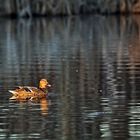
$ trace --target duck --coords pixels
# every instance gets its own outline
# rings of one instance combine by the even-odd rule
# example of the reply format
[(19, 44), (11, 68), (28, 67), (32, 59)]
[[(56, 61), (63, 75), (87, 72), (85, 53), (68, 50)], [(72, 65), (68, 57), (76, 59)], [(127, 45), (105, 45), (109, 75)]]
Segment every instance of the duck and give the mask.
[(12, 100), (36, 100), (44, 98), (46, 98), (48, 94), (48, 90), (47, 92), (48, 87), (52, 87), (51, 86), (46, 79), (41, 79), (39, 83), (39, 87), (37, 88), (38, 87), (24, 86), (19, 86), (15, 89), (13, 90), (9, 90), (10, 93), (12, 93), (12, 97), (9, 98)]

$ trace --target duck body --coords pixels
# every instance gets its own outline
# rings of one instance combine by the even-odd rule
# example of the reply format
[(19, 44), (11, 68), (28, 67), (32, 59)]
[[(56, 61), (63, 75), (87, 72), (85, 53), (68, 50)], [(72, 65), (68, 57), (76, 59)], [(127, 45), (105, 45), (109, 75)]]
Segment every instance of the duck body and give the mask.
[(42, 90), (35, 87), (23, 86), (21, 86), (19, 87), (14, 90), (10, 90), (8, 91), (14, 95), (9, 99), (20, 99), (24, 100), (31, 99), (37, 99), (46, 98), (47, 96), (47, 91), (46, 93)]
[(30, 100), (46, 98), (48, 94), (47, 87), (48, 86), (50, 86), (47, 81), (46, 84), (47, 82), (46, 86), (43, 82), (39, 82), (44, 84), (43, 86), (41, 85), (40, 84), (39, 88), (35, 87), (25, 86), (19, 86), (14, 90), (9, 90), (10, 94), (11, 92), (13, 96), (9, 99), (22, 100)]

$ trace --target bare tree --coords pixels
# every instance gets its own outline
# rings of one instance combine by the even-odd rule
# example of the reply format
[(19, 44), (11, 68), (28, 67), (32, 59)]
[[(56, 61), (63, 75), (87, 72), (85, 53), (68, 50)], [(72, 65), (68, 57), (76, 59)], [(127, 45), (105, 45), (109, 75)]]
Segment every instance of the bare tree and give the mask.
[(20, 18), (21, 17), (27, 16), (32, 17), (31, 4), (30, 0), (16, 0), (16, 4), (17, 14)]

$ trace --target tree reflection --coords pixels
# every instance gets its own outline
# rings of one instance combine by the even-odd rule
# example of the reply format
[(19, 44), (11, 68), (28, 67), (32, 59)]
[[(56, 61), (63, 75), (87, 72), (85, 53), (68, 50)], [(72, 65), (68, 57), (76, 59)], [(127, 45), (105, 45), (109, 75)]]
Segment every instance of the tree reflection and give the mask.
[[(132, 128), (131, 124), (135, 125), (136, 124), (129, 119), (134, 119), (131, 115), (133, 116), (132, 109), (135, 105), (130, 105), (131, 101), (139, 102), (139, 98), (134, 98), (139, 91), (138, 84), (139, 86), (139, 77), (132, 76), (139, 73), (139, 69), (137, 65), (139, 63), (138, 42), (138, 38), (135, 38), (136, 30), (131, 18), (126, 19), (122, 17), (121, 18), (111, 17), (100, 17), (96, 16), (87, 18), (83, 17), (76, 17), (56, 19), (46, 19), (38, 20), (34, 19), (30, 20), (8, 21), (10, 20), (3, 21), (0, 27), (0, 31), (3, 33), (0, 45), (0, 79), (1, 77), (0, 86), (4, 93), (9, 89), (18, 85), (37, 85), (39, 80), (42, 78), (47, 78), (50, 82), (53, 88), (51, 90), (52, 94), (51, 101), (51, 105), (48, 112), (48, 106), (49, 104), (47, 100), (41, 100), (40, 103), (31, 105), (22, 103), (22, 105), (25, 105), (23, 109), (12, 112), (13, 108), (15, 109), (17, 104), (12, 106), (10, 111), (5, 114), (0, 114), (0, 116), (5, 116), (10, 125), (7, 129), (9, 129), (9, 135), (14, 132), (19, 134), (23, 133), (27, 136), (30, 136), (33, 132), (37, 134), (39, 138), (62, 139), (91, 139), (114, 138), (126, 139), (130, 136)], [(3, 100), (2, 102), (5, 102), (8, 95), (7, 94), (1, 95)], [(12, 124), (13, 120), (18, 122), (16, 124)], [(132, 35), (128, 34), (132, 29)], [(134, 45), (130, 48), (131, 43)]]

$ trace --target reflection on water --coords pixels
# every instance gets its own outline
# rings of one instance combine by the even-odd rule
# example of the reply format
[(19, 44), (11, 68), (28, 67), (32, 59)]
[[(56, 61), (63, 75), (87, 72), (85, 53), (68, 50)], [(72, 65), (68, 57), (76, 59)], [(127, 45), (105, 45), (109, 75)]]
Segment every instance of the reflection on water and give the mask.
[[(100, 17), (96, 16), (87, 18), (83, 17), (76, 17), (59, 19), (59, 18), (52, 19), (12, 20), (7, 20), (1, 19), (0, 30), (0, 93), (0, 139), (39, 139), (44, 140), (49, 139), (72, 140), (111, 139), (140, 139), (140, 100), (139, 96), (140, 88), (140, 45), (139, 24), (138, 17)], [(11, 102), (8, 100), (11, 95), (7, 91), (19, 85), (25, 85), (38, 86), (38, 81), (42, 78), (47, 78), (52, 86), (51, 90), (49, 91), (50, 95), (49, 100), (42, 100), (36, 103), (28, 102)]]

